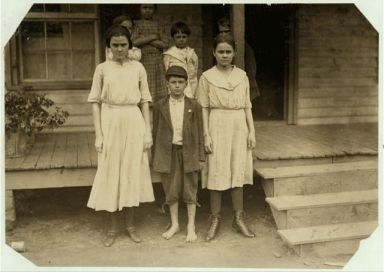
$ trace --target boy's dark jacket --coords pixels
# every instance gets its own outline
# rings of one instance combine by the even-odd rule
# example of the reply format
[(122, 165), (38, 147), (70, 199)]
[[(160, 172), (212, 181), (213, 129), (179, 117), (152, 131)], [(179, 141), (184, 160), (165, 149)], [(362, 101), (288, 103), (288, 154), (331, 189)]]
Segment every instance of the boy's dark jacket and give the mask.
[[(186, 173), (199, 170), (200, 168), (199, 161), (205, 161), (202, 116), (202, 110), (200, 105), (195, 100), (185, 97), (184, 108), (183, 131), (183, 154), (184, 172)], [(161, 173), (170, 173), (171, 169), (172, 142), (173, 134), (173, 129), (170, 115), (169, 102), (169, 96), (168, 96), (156, 102), (153, 106), (153, 140), (154, 146), (152, 150), (152, 162), (154, 170)]]

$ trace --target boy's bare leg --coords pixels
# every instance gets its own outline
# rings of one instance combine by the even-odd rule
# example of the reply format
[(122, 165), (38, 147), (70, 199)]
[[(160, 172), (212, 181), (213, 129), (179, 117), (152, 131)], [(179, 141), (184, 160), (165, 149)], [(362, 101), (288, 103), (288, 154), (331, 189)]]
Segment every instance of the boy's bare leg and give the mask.
[(167, 231), (162, 234), (162, 237), (168, 240), (169, 239), (175, 234), (179, 231), (178, 212), (178, 202), (176, 202), (170, 205), (169, 206), (171, 218), (171, 226)]
[(187, 232), (186, 242), (193, 242), (197, 240), (197, 236), (195, 230), (195, 220), (196, 208), (196, 204), (187, 204), (188, 217), (188, 221)]

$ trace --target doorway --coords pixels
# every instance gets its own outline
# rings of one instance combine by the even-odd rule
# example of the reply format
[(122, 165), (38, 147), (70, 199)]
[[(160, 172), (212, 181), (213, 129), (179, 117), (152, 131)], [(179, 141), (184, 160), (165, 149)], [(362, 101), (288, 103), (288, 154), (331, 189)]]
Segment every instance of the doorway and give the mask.
[(290, 34), (292, 5), (245, 4), (245, 40), (250, 45), (254, 52), (257, 65), (256, 79), (258, 84), (260, 95), (252, 101), (253, 108), (252, 110), (255, 121), (283, 120), (287, 120), (287, 106), (288, 72), (289, 56)]

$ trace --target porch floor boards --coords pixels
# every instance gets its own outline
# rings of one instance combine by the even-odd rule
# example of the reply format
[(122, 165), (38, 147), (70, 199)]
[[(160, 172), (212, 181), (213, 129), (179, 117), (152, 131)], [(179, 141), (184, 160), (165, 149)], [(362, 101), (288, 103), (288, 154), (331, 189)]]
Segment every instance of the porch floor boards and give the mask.
[[(254, 159), (261, 160), (292, 159), (303, 159), (329, 157), (353, 155), (377, 155), (378, 133), (378, 128), (376, 123), (365, 124), (335, 125), (300, 126), (277, 125), (273, 126), (268, 125), (262, 126), (256, 126), (256, 131), (257, 147), (253, 153)], [(97, 165), (97, 154), (94, 148), (94, 133), (83, 132), (83, 133), (48, 134), (40, 134), (36, 136), (36, 142), (26, 156), (18, 158), (7, 158), (5, 162), (5, 167), (7, 172), (25, 170), (38, 170), (64, 168), (68, 169), (85, 168), (95, 168)]]

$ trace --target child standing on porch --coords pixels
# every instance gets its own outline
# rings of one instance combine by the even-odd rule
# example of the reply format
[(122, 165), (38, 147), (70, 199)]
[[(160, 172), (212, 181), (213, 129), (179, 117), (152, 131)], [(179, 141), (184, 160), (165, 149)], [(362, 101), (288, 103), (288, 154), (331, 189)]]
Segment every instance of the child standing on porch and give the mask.
[(255, 133), (251, 109), (249, 82), (245, 72), (231, 64), (235, 53), (235, 43), (231, 35), (218, 35), (214, 41), (214, 49), (213, 54), (216, 60), (216, 65), (203, 73), (200, 79), (197, 98), (203, 109), (204, 139), (205, 150), (208, 154), (208, 177), (203, 180), (203, 188), (207, 187), (210, 192), (211, 223), (206, 237), (207, 241), (213, 240), (219, 230), (222, 191), (230, 189), (231, 193), (234, 216), (232, 227), (246, 237), (252, 237), (256, 235), (251, 232), (244, 222), (243, 199), (243, 184), (253, 184), (253, 172), (252, 149), (256, 144)]
[(167, 69), (171, 66), (176, 65), (182, 66), (187, 71), (188, 77), (188, 84), (185, 90), (185, 95), (190, 98), (195, 98), (196, 88), (197, 90), (197, 84), (198, 58), (193, 48), (188, 46), (189, 36), (191, 35), (191, 31), (187, 24), (182, 22), (178, 22), (173, 24), (171, 28), (171, 35), (174, 41), (175, 45), (170, 48), (165, 52), (163, 53), (164, 57), (164, 61), (165, 69)]
[(180, 66), (172, 66), (166, 71), (167, 86), (171, 95), (156, 102), (153, 107), (153, 135), (154, 139), (153, 160), (153, 166), (155, 171), (162, 173), (162, 180), (166, 198), (166, 203), (169, 205), (171, 218), (171, 225), (169, 229), (161, 235), (166, 239), (169, 239), (179, 231), (178, 213), (179, 199), (182, 198), (187, 205), (188, 219), (186, 242), (192, 242), (197, 239), (195, 228), (195, 218), (197, 198), (198, 178), (198, 172), (200, 169), (200, 162), (205, 160), (203, 140), (202, 115), (201, 106), (194, 100), (184, 96), (184, 89), (186, 88), (188, 78), (186, 70)]
[(141, 61), (147, 71), (149, 88), (154, 103), (167, 95), (165, 79), (165, 74), (162, 55), (164, 49), (168, 48), (168, 44), (163, 27), (159, 24), (160, 23), (152, 18), (158, 5), (153, 4), (141, 4), (140, 7), (141, 19), (136, 21), (132, 35), (133, 44), (141, 49), (142, 53), (142, 57)]
[(109, 215), (108, 230), (104, 240), (104, 245), (108, 247), (114, 243), (117, 233), (117, 211), (123, 210), (125, 214), (125, 226), (128, 236), (135, 242), (140, 242), (141, 240), (133, 224), (134, 207), (138, 206), (141, 202), (150, 202), (154, 200), (147, 153), (152, 144), (152, 138), (150, 125), (148, 104), (151, 100), (147, 82), (146, 71), (141, 63), (127, 58), (128, 51), (132, 46), (129, 33), (123, 26), (115, 25), (110, 28), (107, 33), (106, 43), (110, 48), (113, 55), (112, 61), (105, 61), (97, 66), (94, 74), (92, 86), (88, 99), (92, 104), (96, 138), (95, 147), (98, 153), (98, 167), (87, 206), (98, 211), (107, 211)]

